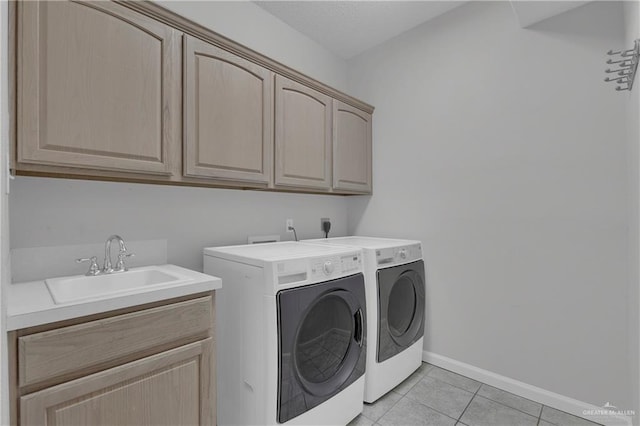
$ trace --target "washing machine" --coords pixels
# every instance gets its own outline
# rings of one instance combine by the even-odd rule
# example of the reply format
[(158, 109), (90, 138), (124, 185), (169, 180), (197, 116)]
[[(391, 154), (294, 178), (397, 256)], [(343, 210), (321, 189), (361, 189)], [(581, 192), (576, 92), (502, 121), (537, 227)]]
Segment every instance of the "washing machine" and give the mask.
[(422, 255), (421, 245), (419, 241), (354, 236), (312, 240), (305, 241), (317, 244), (355, 247), (363, 250), (368, 325), (367, 334), (367, 363), (364, 398), (365, 402), (372, 403), (406, 379), (421, 365), (425, 322), (425, 270)]
[(367, 321), (362, 252), (359, 248), (289, 242), (210, 248), (204, 249), (204, 271), (222, 278), (224, 287), (216, 292), (217, 412), (218, 425), (262, 425), (289, 424), (346, 425), (362, 411), (366, 357), (366, 331)]

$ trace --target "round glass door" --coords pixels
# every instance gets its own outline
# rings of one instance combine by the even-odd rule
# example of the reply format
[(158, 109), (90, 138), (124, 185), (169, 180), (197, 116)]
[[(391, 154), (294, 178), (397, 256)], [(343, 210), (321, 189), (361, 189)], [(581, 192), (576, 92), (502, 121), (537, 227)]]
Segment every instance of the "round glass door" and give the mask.
[(416, 314), (416, 294), (413, 282), (407, 276), (402, 275), (394, 285), (389, 296), (388, 315), (388, 322), (390, 331), (393, 336), (399, 337), (405, 334), (408, 330)]
[(364, 332), (366, 325), (366, 316), (364, 311), (366, 304), (364, 278), (361, 273), (333, 280), (282, 290), (276, 295), (278, 330), (278, 422), (283, 423), (319, 405), (353, 383), (364, 375), (366, 366), (366, 343)]
[(308, 309), (300, 322), (295, 339), (294, 348), (294, 363), (299, 380), (308, 391), (316, 395), (326, 395), (332, 393), (348, 379), (358, 359), (361, 350), (354, 337), (362, 334), (362, 312), (349, 292), (338, 290), (319, 297)]
[(424, 334), (425, 289), (424, 263), (421, 259), (411, 263), (382, 268), (377, 270), (378, 298), (378, 316), (377, 320), (378, 342), (376, 358), (377, 362), (382, 362), (405, 350), (421, 338)]
[(417, 272), (410, 270), (399, 275), (393, 284), (389, 292), (386, 316), (390, 335), (392, 340), (399, 346), (406, 346), (411, 344), (415, 339), (416, 335), (422, 333), (422, 319), (424, 308), (424, 283), (421, 277)]

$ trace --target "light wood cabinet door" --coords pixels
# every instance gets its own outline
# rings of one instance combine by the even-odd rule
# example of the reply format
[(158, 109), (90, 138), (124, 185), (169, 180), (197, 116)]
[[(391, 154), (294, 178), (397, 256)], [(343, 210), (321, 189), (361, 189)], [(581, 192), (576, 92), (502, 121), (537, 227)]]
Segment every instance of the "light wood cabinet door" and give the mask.
[(273, 72), (191, 36), (185, 36), (184, 52), (185, 70), (184, 95), (185, 115), (185, 145), (184, 160), (186, 176), (214, 178), (267, 184), (271, 181), (273, 156)]
[(214, 321), (212, 297), (207, 296), (144, 310), (27, 335), (18, 339), (19, 386), (31, 385), (58, 378), (63, 380), (80, 372), (95, 372), (102, 366), (158, 348), (186, 338), (195, 340), (209, 332)]
[(187, 345), (33, 393), (20, 398), (20, 425), (51, 425), (62, 426), (80, 425), (95, 426), (130, 425), (142, 426), (151, 425), (215, 425), (215, 375), (210, 366), (213, 353), (211, 338)]
[(372, 176), (371, 172), (372, 158), (372, 115), (337, 100), (333, 100), (333, 189), (370, 193), (372, 189)]
[(275, 148), (276, 154), (275, 181), (276, 185), (328, 190), (331, 186), (331, 136), (332, 101), (330, 97), (310, 88), (281, 76), (276, 75)]
[(17, 2), (18, 29), (17, 88), (17, 161), (22, 163), (164, 175), (171, 174), (168, 146), (180, 142), (180, 33), (166, 25), (112, 2), (38, 1)]

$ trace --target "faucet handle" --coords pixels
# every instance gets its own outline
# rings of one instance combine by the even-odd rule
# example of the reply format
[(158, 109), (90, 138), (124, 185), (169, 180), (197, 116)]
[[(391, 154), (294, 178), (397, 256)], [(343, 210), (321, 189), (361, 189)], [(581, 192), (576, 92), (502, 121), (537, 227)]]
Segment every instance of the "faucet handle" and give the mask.
[(97, 258), (96, 256), (92, 256), (88, 258), (80, 258), (76, 259), (76, 263), (91, 262), (88, 272), (84, 275), (91, 276), (95, 276), (99, 274), (100, 273), (100, 269), (97, 263)]
[(124, 263), (125, 258), (134, 257), (135, 257), (135, 253), (126, 253), (125, 251), (121, 251), (118, 255), (118, 260), (115, 268), (114, 271), (119, 272), (123, 272), (128, 270)]

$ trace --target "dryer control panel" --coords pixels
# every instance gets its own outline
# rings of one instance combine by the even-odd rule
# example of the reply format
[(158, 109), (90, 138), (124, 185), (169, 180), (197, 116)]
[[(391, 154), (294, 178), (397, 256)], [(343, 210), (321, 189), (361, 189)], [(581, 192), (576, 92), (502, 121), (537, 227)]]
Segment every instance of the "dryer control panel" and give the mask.
[(397, 264), (408, 263), (422, 258), (421, 244), (414, 244), (410, 245), (380, 249), (376, 249), (376, 260), (378, 266), (388, 266)]

